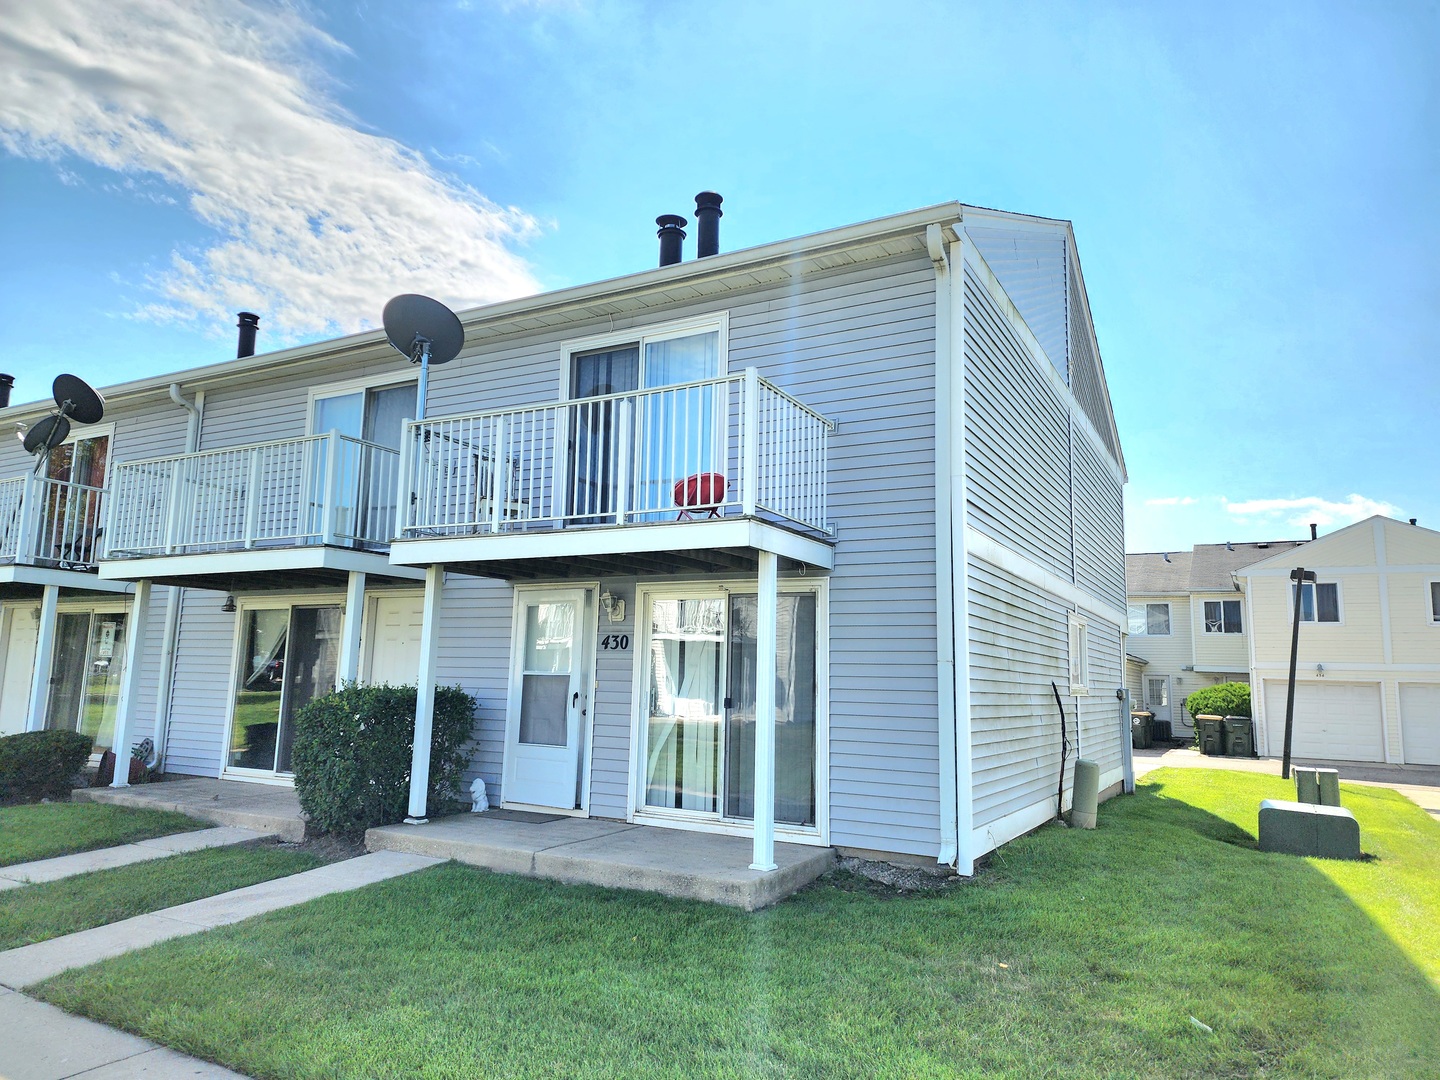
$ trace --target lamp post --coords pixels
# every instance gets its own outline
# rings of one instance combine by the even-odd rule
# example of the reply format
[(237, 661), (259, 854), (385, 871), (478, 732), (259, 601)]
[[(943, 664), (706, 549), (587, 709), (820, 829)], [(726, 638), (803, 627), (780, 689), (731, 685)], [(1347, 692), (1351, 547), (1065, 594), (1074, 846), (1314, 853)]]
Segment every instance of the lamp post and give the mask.
[(1316, 573), (1297, 568), (1290, 573), (1290, 578), (1295, 584), (1291, 656), (1290, 661), (1282, 765), (1282, 779), (1290, 779), (1290, 772), (1296, 679), (1298, 655), (1298, 638), (1301, 615), (1303, 584), (1316, 582)]

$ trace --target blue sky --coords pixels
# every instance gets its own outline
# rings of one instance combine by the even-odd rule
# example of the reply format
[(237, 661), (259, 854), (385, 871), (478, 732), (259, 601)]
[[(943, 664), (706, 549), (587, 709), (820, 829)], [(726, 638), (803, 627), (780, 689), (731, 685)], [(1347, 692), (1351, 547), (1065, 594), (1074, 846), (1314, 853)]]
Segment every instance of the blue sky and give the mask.
[(745, 247), (951, 199), (1073, 220), (1128, 465), (1127, 544), (1132, 551), (1304, 535), (1382, 511), (1440, 527), (1440, 148), (1440, 8), (1434, 3), (1188, 4), (463, 2), (275, 3), (270, 0), (46, 0), (0, 20), (0, 368), (17, 374), (17, 400), (38, 399), (61, 369), (105, 384), (222, 360), (233, 351), (235, 309), (260, 312), (262, 350), (373, 326), (390, 294), (420, 290), (460, 306), (624, 274), (654, 264), (656, 214), (690, 212), (698, 189), (724, 193), (723, 247)]

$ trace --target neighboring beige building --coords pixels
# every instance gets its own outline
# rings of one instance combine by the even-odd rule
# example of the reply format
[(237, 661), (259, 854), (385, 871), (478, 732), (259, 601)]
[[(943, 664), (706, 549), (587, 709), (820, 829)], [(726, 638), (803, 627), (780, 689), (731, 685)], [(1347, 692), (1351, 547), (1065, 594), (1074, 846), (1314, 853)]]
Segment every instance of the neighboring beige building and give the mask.
[[(1301, 603), (1293, 756), (1302, 758), (1440, 765), (1440, 532), (1377, 515), (1306, 544), (1300, 553), (1282, 552), (1238, 570), (1237, 577), (1244, 586), (1245, 620), (1250, 629), (1253, 705), (1260, 753), (1278, 757), (1282, 751), (1293, 614), (1290, 572), (1299, 565), (1318, 574), (1316, 583), (1305, 587)], [(1138, 653), (1137, 639), (1130, 639), (1127, 650)]]
[(1175, 734), (1182, 737), (1193, 732), (1193, 721), (1182, 702), (1197, 689), (1227, 681), (1249, 681), (1250, 659), (1244, 598), (1234, 573), (1241, 568), (1295, 548), (1301, 541), (1264, 542), (1195, 545), (1191, 551), (1126, 555), (1127, 596), (1129, 619), (1126, 673), (1133, 704), (1150, 709), (1159, 721), (1169, 721)]

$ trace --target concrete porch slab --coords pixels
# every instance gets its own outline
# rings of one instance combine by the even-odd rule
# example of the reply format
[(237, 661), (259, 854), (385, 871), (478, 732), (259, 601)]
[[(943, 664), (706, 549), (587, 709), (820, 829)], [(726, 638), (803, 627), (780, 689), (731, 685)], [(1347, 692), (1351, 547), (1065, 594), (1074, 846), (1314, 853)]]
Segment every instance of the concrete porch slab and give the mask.
[(174, 811), (219, 825), (237, 827), (277, 836), (287, 841), (301, 842), (305, 835), (305, 826), (297, 796), (292, 787), (207, 778), (190, 778), (121, 788), (92, 788), (76, 790), (72, 795), (73, 799), (128, 807)]
[(707, 901), (752, 911), (773, 904), (808, 884), (834, 866), (834, 851), (828, 848), (782, 843), (774, 845), (778, 869), (767, 874), (749, 869), (753, 848), (748, 838), (635, 825), (610, 819), (564, 818), (539, 823), (509, 820), (485, 814), (441, 818), (419, 826), (399, 825), (368, 830), (365, 838), (370, 851), (389, 850), (446, 858), (492, 870), (565, 882), (650, 891), (673, 897)]

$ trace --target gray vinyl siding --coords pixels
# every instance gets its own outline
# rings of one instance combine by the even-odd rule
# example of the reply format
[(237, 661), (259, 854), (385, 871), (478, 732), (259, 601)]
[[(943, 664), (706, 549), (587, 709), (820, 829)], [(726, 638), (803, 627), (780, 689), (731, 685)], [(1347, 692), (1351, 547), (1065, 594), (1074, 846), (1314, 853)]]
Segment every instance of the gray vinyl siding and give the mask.
[(971, 226), (965, 230), (1000, 282), (1006, 293), (1060, 374), (1068, 380), (1067, 330), (1067, 256), (1065, 235), (1058, 230), (1044, 232)]
[(1068, 695), (1068, 607), (1060, 600), (973, 556), (968, 565), (970, 698), (974, 828), (982, 829), (1007, 815), (1056, 797), (1061, 747), (1060, 720), (1051, 683), (1059, 687), (1072, 725), (1076, 699)]
[(1072, 290), (1069, 300), (1070, 318), (1070, 371), (1069, 384), (1075, 397), (1105, 444), (1112, 457), (1119, 459), (1119, 449), (1115, 442), (1111, 427), (1111, 412), (1099, 361), (1092, 344), (1092, 327), (1086, 306), (1081, 303), (1076, 290)]
[[(592, 698), (590, 815), (623, 819), (627, 813), (632, 717), (631, 701), (635, 665), (638, 655), (637, 613), (635, 601), (637, 578), (603, 578), (601, 588), (626, 601), (625, 620), (613, 624), (601, 613), (597, 614), (596, 690)], [(630, 648), (626, 650), (600, 650), (598, 638), (606, 635), (629, 635)]]
[(499, 798), (503, 756), (514, 592), (506, 582), (458, 574), (448, 574), (444, 589), (436, 680), (440, 686), (459, 686), (475, 699), (474, 745), (462, 792), (468, 798), (469, 786), (477, 775), (485, 780), (492, 802)]
[(1086, 619), (1089, 651), (1089, 695), (1075, 698), (1080, 732), (1080, 756), (1097, 763), (1102, 777), (1121, 767), (1121, 737), (1120, 704), (1114, 692), (1123, 686), (1123, 657), (1121, 629), (1098, 613), (1081, 608)]
[(1077, 426), (1074, 441), (1073, 473), (1075, 517), (1075, 583), (1122, 611), (1126, 606), (1122, 501), (1124, 492), (1112, 464), (1106, 462), (1085, 433)]
[(1069, 486), (1069, 410), (977, 275), (967, 267), (965, 276), (966, 482), (970, 525), (1067, 581), (1072, 579)]
[(218, 776), (223, 765), (225, 726), (234, 689), (232, 684), (237, 614), (222, 612), (224, 597), (216, 592), (186, 589), (181, 609), (166, 754), (166, 772)]

